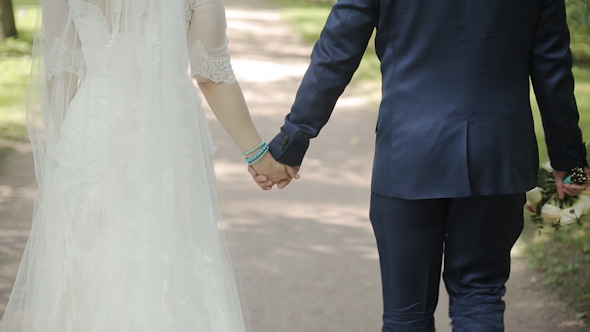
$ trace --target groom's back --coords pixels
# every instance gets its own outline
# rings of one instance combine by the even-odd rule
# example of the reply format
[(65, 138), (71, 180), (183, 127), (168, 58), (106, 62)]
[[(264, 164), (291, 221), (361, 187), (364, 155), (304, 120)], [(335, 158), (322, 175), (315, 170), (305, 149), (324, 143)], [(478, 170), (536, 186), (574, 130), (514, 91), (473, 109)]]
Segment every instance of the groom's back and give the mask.
[(529, 77), (533, 84), (543, 118), (550, 158), (556, 169), (567, 169), (580, 164), (580, 153), (585, 148), (571, 142), (581, 142), (581, 132), (577, 125), (578, 115), (573, 94), (572, 64), (564, 0), (339, 0), (333, 8), (311, 57), (311, 64), (301, 84), (291, 111), (279, 135), (271, 143), (271, 150), (278, 161), (299, 166), (311, 138), (316, 136), (328, 119), (336, 101), (356, 69), (372, 32), (376, 26), (376, 52), (380, 59), (383, 79), (383, 94), (377, 126), (377, 136), (372, 189), (374, 193), (390, 197), (413, 199), (442, 198), (521, 193), (535, 186), (538, 163), (538, 155), (530, 104)]
[[(382, 62), (383, 77), (386, 90), (394, 94), (385, 97), (395, 97), (397, 105), (411, 95), (428, 96), (432, 104), (440, 109), (446, 106), (456, 109), (459, 104), (463, 105), (463, 112), (474, 112), (473, 106), (480, 98), (501, 92), (505, 96), (515, 96), (521, 105), (524, 98), (528, 102), (529, 61), (538, 19), (538, 1), (500, 0), (489, 1), (471, 0), (423, 0), (401, 1), (381, 0), (376, 42), (376, 50)], [(404, 107), (424, 110), (425, 104), (412, 99)]]
[[(377, 193), (395, 197), (416, 198), (454, 197), (522, 192), (534, 185), (538, 158), (529, 98), (529, 75), (535, 80), (539, 76), (539, 85), (547, 85), (547, 75), (556, 75), (558, 88), (568, 90), (567, 78), (571, 61), (563, 1), (550, 0), (540, 1), (499, 0), (495, 1), (461, 0), (435, 0), (393, 1), (383, 0), (379, 2), (376, 50), (382, 62), (383, 95), (378, 124), (377, 154), (373, 190)], [(544, 95), (551, 89), (541, 89), (538, 94)]]

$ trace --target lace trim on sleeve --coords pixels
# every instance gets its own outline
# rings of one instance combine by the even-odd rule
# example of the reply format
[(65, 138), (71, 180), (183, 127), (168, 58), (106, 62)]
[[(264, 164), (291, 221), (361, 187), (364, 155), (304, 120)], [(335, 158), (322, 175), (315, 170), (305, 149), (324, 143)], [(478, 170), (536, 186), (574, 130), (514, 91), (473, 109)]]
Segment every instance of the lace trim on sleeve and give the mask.
[(187, 0), (185, 3), (185, 9), (186, 21), (189, 22), (191, 21), (193, 13), (197, 10), (198, 5), (201, 0)]
[(191, 73), (192, 77), (196, 77), (198, 75), (211, 80), (216, 83), (225, 82), (223, 83), (235, 84), (237, 83), (230, 61), (230, 56), (227, 51), (222, 55), (217, 57), (209, 55), (201, 42), (198, 39), (193, 45), (191, 55)]
[(55, 41), (52, 47), (46, 56), (45, 63), (46, 71), (48, 80), (53, 78), (58, 72), (67, 72), (75, 74), (81, 78), (85, 72), (85, 66), (83, 56), (81, 50), (76, 50), (72, 51), (61, 43), (61, 41), (58, 37)]
[(197, 9), (198, 3), (199, 5), (200, 0), (188, 0), (188, 5), (189, 9), (193, 12)]

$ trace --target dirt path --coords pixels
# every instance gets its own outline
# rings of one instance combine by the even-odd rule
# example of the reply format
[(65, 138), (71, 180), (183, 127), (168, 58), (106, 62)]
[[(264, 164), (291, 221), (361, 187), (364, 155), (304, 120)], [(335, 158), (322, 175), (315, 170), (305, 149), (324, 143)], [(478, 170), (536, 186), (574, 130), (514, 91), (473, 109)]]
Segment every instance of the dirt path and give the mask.
[[(253, 332), (350, 332), (379, 331), (381, 310), (380, 281), (375, 243), (368, 218), (370, 172), (372, 160), (375, 118), (362, 100), (347, 92), (339, 103), (331, 121), (318, 138), (313, 141), (301, 171), (302, 178), (283, 191), (262, 192), (252, 183), (237, 149), (216, 121), (211, 117), (211, 127), (217, 147), (216, 168), (224, 218), (223, 222), (241, 279), (242, 290)], [(280, 12), (262, 0), (229, 0), (228, 5), (228, 31), (234, 67), (261, 133), (268, 140), (275, 135), (292, 101), (302, 74), (306, 68), (311, 47), (301, 41), (291, 28), (281, 20)], [(19, 145), (0, 170), (0, 312), (4, 309), (25, 243), (30, 225), (32, 202), (35, 188), (31, 154), (28, 145)], [(545, 292), (537, 276), (527, 271), (524, 260), (515, 252), (512, 277), (508, 286), (506, 321), (506, 331), (530, 332), (589, 331), (588, 327), (581, 327), (564, 305)], [(450, 331), (446, 310), (446, 297), (442, 291), (437, 317), (437, 331)]]

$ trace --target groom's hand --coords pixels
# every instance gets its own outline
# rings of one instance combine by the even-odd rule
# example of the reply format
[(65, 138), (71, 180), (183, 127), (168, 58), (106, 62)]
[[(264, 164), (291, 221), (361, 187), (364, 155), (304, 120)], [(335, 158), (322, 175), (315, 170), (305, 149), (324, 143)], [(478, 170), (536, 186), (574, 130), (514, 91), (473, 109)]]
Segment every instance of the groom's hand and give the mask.
[(255, 182), (264, 190), (270, 190), (276, 184), (278, 189), (283, 189), (290, 183), (293, 178), (298, 179), (299, 177), (298, 173), (299, 167), (288, 166), (275, 161), (273, 157), (269, 154), (259, 162), (252, 166), (248, 166), (248, 170)]
[[(588, 182), (581, 185), (578, 184), (564, 183), (564, 180), (567, 175), (567, 172), (554, 170), (554, 174), (558, 196), (562, 200), (566, 195), (571, 196), (576, 196), (590, 187)], [(588, 168), (584, 168), (585, 173), (588, 174), (590, 173)]]
[(277, 183), (277, 187), (278, 189), (282, 189), (286, 187), (291, 181), (293, 179), (299, 179), (299, 175), (298, 172), (300, 168), (299, 166), (294, 166), (284, 165), (286, 168), (288, 175), (289, 173), (289, 178), (282, 180)]

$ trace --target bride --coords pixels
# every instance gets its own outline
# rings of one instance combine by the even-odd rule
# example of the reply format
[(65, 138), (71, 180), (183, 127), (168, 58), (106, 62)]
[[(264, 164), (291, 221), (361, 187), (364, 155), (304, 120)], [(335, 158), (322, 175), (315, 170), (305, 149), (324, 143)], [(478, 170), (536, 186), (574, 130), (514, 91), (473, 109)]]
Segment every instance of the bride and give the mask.
[(199, 98), (190, 76), (195, 78), (215, 115), (245, 155), (247, 161), (258, 173), (268, 175), (268, 186), (292, 177), (272, 158), (253, 125), (240, 88), (231, 69), (225, 32), (225, 16), (222, 0), (41, 0), (43, 13), (35, 48), (35, 59), (28, 105), (28, 127), (35, 153), (36, 176), (39, 187), (31, 233), (10, 299), (0, 326), (2, 332), (25, 331), (142, 331), (182, 331), (233, 332), (245, 330), (232, 268), (216, 223), (218, 219), (211, 155), (213, 147)]

